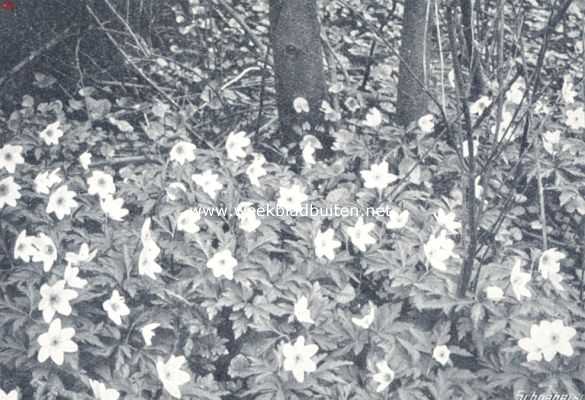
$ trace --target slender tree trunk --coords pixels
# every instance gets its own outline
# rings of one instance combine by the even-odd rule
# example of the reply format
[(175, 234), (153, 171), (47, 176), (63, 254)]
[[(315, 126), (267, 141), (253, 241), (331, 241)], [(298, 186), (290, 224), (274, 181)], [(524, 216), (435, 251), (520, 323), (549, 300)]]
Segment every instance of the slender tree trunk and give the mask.
[(429, 48), (430, 24), (427, 20), (427, 5), (429, 0), (405, 0), (400, 54), (402, 59), (399, 66), (399, 76), (397, 106), (397, 116), (400, 123), (405, 126), (428, 113), (429, 96), (422, 90), (422, 85), (426, 86), (428, 82), (430, 53)]
[[(281, 142), (285, 145), (299, 142), (300, 138), (295, 132), (295, 127), (301, 126), (305, 122), (309, 122), (313, 127), (320, 122), (320, 113), (319, 109), (326, 92), (326, 86), (322, 55), (322, 49), (320, 35), (320, 25), (316, 0), (270, 0), (270, 40), (273, 54), (277, 96), (278, 111), (282, 136)], [(293, 107), (293, 102), (298, 97), (303, 97), (308, 101), (310, 109), (308, 113), (296, 113)]]
[(461, 16), (461, 22), (463, 29), (463, 34), (465, 41), (465, 59), (470, 72), (469, 99), (473, 101), (478, 99), (481, 95), (484, 89), (483, 74), (479, 57), (474, 45), (475, 38), (474, 25), (476, 5), (481, 0), (460, 0)]

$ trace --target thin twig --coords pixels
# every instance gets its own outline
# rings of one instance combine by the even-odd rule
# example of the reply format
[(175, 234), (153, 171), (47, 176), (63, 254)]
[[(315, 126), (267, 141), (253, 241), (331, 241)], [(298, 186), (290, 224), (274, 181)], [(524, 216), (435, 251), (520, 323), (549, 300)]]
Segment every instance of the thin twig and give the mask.
[(140, 48), (145, 56), (149, 56), (150, 54), (148, 47), (143, 46), (143, 41), (141, 42), (129, 24), (128, 25), (127, 19), (123, 18), (117, 11), (113, 5), (111, 4), (109, 0), (104, 0), (106, 4), (110, 9), (115, 16), (120, 20), (125, 27), (128, 32), (132, 37), (136, 43), (137, 47)]
[[(376, 40), (374, 39), (371, 44), (368, 57), (368, 62), (366, 66), (360, 87), (360, 89), (365, 90), (371, 73), (371, 69), (373, 65), (374, 61), (374, 56), (377, 44)], [(382, 34), (384, 29), (393, 16), (397, 7), (398, 0), (392, 0), (392, 6), (388, 13), (387, 17), (385, 19), (384, 23), (382, 23), (378, 30), (378, 34)]]
[(160, 94), (170, 103), (177, 108), (180, 108), (178, 104), (165, 92), (159, 87), (159, 85), (146, 75), (144, 72), (131, 58), (121, 47), (109, 32), (105, 30), (104, 24), (102, 22), (97, 16), (88, 4), (86, 7), (88, 11), (92, 16), (98, 24), (104, 31), (112, 43), (122, 55), (125, 59), (139, 75), (141, 77), (147, 82)]
[[(347, 70), (336, 53), (328, 38), (325, 33), (321, 33), (321, 40), (325, 45), (325, 49), (339, 67), (344, 77), (346, 84), (349, 85), (351, 81)], [(335, 68), (334, 63), (328, 63), (329, 68), (333, 69)]]

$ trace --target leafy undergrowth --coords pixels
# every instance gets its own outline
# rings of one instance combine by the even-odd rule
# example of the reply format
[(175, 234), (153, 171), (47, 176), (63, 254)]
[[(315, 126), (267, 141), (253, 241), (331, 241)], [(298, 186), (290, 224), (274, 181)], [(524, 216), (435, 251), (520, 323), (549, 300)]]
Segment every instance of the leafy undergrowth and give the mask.
[[(468, 156), (456, 122), (447, 130), (437, 111), (407, 129), (394, 125), (389, 94), (395, 93), (394, 58), (379, 50), (368, 87), (381, 90), (383, 102), (356, 94), (349, 84), (333, 86), (333, 100), (322, 108), (326, 125), (319, 131), (304, 127), (301, 156), (294, 168), (265, 151), (270, 144), (244, 121), (256, 116), (257, 91), (243, 74), (222, 91), (223, 103), (214, 97), (213, 67), (203, 71), (206, 61), (182, 53), (182, 42), (208, 28), (177, 17), (180, 35), (167, 56), (151, 60), (151, 74), (170, 86), (183, 87), (181, 79), (202, 84), (197, 105), (178, 109), (161, 100), (136, 100), (86, 86), (66, 103), (24, 96), (21, 106), (7, 117), (0, 115), (0, 390), (0, 398), (45, 399), (327, 399), (506, 399), (523, 393), (585, 393), (585, 357), (582, 260), (585, 160), (582, 73), (569, 50), (582, 57), (575, 34), (551, 53), (543, 77), (546, 89), (535, 104), (528, 104), (525, 77), (511, 78), (496, 133), (494, 97), (485, 96), (470, 105), (473, 120), (487, 116), (476, 130), (475, 157), (480, 168), (475, 188), (478, 217), (478, 247), (470, 287), (465, 297), (456, 297), (465, 251), (464, 175)], [(348, 67), (372, 45), (357, 22), (353, 35), (344, 35), (346, 12), (325, 1), (331, 41), (342, 36), (340, 63)], [(236, 78), (255, 58), (235, 46), (225, 48), (226, 70)], [(527, 44), (527, 60), (511, 59), (509, 67), (533, 68), (538, 42)], [(320, 136), (332, 135), (334, 157), (319, 159)], [(223, 113), (231, 122), (215, 123), (205, 134), (192, 127), (195, 119), (219, 121)], [(241, 34), (234, 23), (216, 37), (233, 44)], [(447, 84), (445, 110), (456, 120), (454, 89)], [(259, 1), (246, 14), (250, 24), (267, 16)], [(227, 128), (241, 110), (246, 110), (237, 129)], [(181, 75), (178, 64), (187, 62), (194, 75)], [(307, 111), (302, 98), (293, 101), (298, 112)], [(395, 34), (396, 27), (387, 26), (387, 35)], [(544, 229), (548, 246), (541, 244)]]
[[(159, 103), (138, 104), (124, 98), (113, 104), (86, 87), (74, 101), (36, 104), (29, 95), (4, 124), (7, 139), (0, 151), (0, 206), (2, 240), (0, 370), (4, 391), (15, 389), (25, 398), (115, 398), (119, 392), (124, 399), (195, 398), (305, 399), (416, 398), (509, 398), (512, 393), (536, 388), (571, 393), (583, 391), (584, 363), (582, 333), (585, 314), (579, 302), (578, 270), (570, 247), (540, 251), (538, 241), (522, 233), (533, 228), (530, 215), (538, 215), (538, 203), (511, 186), (510, 161), (518, 151), (520, 139), (508, 134), (498, 170), (477, 184), (478, 203), (483, 205), (481, 251), (476, 260), (482, 271), (472, 279), (472, 294), (461, 300), (455, 296), (463, 257), (461, 192), (456, 151), (445, 141), (430, 114), (406, 131), (392, 125), (378, 109), (357, 107), (342, 118), (351, 123), (333, 130), (335, 159), (316, 160), (317, 138), (309, 136), (303, 141), (303, 165), (296, 174), (287, 167), (266, 161), (246, 132), (232, 132), (216, 146), (195, 145), (180, 123), (180, 114)], [(570, 118), (578, 103), (560, 106), (570, 117), (555, 123), (567, 141), (549, 133), (531, 145), (542, 175), (556, 179), (557, 212), (569, 217), (581, 213), (574, 186), (563, 185), (564, 173), (580, 174), (583, 123)], [(492, 228), (511, 194), (515, 204), (496, 235)], [(322, 210), (307, 216), (301, 211), (306, 205)], [(485, 99), (471, 107), (477, 113), (489, 102)], [(548, 114), (537, 115), (549, 129)], [(477, 145), (489, 148), (488, 134)], [(331, 121), (341, 117), (325, 107)], [(506, 105), (512, 107), (517, 100), (511, 94)], [(530, 191), (530, 171), (523, 187)], [(296, 105), (301, 112), (305, 102), (297, 98)], [(289, 213), (276, 216), (276, 206)]]

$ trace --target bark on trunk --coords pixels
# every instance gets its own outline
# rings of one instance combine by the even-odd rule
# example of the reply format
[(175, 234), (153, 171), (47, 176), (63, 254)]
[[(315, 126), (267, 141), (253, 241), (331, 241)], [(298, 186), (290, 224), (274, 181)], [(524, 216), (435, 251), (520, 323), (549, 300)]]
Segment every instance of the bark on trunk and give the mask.
[[(300, 126), (305, 122), (309, 122), (313, 127), (320, 122), (320, 106), (325, 95), (326, 87), (320, 36), (320, 25), (316, 0), (270, 0), (270, 38), (274, 61), (274, 69), (276, 84), (278, 112), (281, 131), (281, 142), (286, 145), (299, 142), (300, 138), (295, 132), (294, 126)], [(296, 97), (303, 97), (308, 101), (310, 108), (309, 113), (296, 113), (293, 107), (293, 102)]]
[(422, 89), (421, 84), (427, 85), (429, 73), (429, 42), (430, 30), (427, 23), (427, 6), (428, 0), (409, 0), (405, 2), (400, 53), (402, 60), (399, 66), (399, 76), (397, 106), (397, 116), (400, 123), (405, 126), (428, 113), (427, 107), (429, 100), (428, 96)]

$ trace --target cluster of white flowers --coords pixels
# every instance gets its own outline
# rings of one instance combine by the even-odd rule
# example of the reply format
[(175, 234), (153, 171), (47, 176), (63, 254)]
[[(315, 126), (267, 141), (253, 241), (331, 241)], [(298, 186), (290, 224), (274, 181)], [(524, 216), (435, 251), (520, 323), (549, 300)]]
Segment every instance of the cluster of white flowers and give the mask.
[(36, 236), (28, 236), (25, 229), (18, 236), (14, 248), (14, 259), (20, 259), (25, 262), (39, 262), (43, 264), (43, 268), (45, 272), (49, 272), (52, 268), (58, 257), (56, 246), (51, 238), (42, 232), (37, 234)]
[(140, 236), (142, 245), (142, 249), (139, 256), (138, 265), (138, 271), (140, 275), (145, 275), (154, 280), (157, 280), (156, 274), (162, 273), (162, 269), (156, 260), (160, 254), (160, 248), (154, 240), (151, 229), (151, 218), (146, 218), (143, 224)]
[[(22, 197), (20, 192), (21, 186), (15, 182), (14, 176), (11, 175), (4, 177), (0, 174), (0, 211), (6, 206), (12, 207), (16, 207), (18, 200)], [(23, 156), (23, 147), (6, 144), (0, 150), (0, 173), (5, 169), (10, 175), (15, 173), (17, 165), (25, 163)]]
[(88, 192), (91, 195), (97, 195), (99, 198), (102, 210), (106, 215), (109, 218), (116, 221), (122, 221), (128, 215), (129, 210), (123, 207), (124, 201), (122, 198), (115, 198), (116, 188), (114, 182), (113, 176), (102, 171), (94, 170), (87, 180)]
[[(50, 325), (47, 332), (40, 335), (37, 340), (40, 346), (38, 354), (38, 361), (42, 363), (49, 358), (58, 365), (63, 365), (65, 353), (77, 352), (77, 344), (72, 340), (75, 335), (75, 329), (71, 327), (63, 328), (60, 318), (54, 319), (55, 315), (70, 316), (72, 312), (72, 308), (70, 302), (78, 297), (78, 293), (75, 289), (83, 289), (88, 281), (79, 277), (79, 265), (90, 262), (95, 258), (97, 251), (90, 252), (87, 244), (83, 242), (78, 253), (68, 252), (65, 257), (67, 264), (64, 271), (63, 278), (52, 284), (44, 283), (40, 289), (41, 298), (37, 308), (42, 312), (43, 320)], [(35, 237), (28, 236), (24, 230), (19, 236), (15, 245), (14, 256), (26, 262), (43, 262), (45, 272), (49, 272), (58, 256), (55, 244), (47, 235), (40, 234)]]

